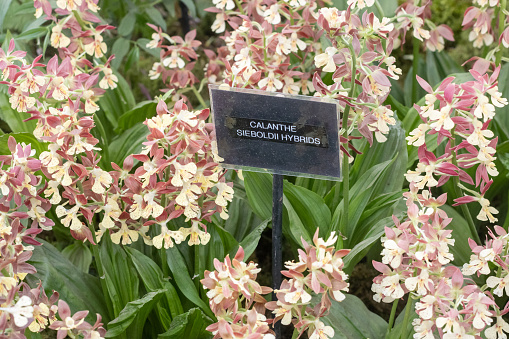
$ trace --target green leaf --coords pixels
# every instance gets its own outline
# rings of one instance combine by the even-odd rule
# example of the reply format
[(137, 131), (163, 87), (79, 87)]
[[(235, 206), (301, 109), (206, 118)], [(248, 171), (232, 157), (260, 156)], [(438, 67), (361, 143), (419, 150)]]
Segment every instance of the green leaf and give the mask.
[(243, 171), (244, 177), (245, 188), (249, 203), (254, 212), (263, 220), (271, 218), (272, 214), (272, 176), (267, 173), (249, 172)]
[(131, 34), (133, 30), (136, 23), (136, 12), (135, 10), (131, 10), (121, 21), (117, 29), (119, 34), (125, 37)]
[(148, 129), (144, 124), (139, 124), (127, 130), (113, 140), (109, 146), (109, 150), (110, 156), (111, 161), (121, 166), (124, 160), (128, 155), (135, 154), (140, 152), (142, 148), (142, 142), (146, 141), (146, 138), (149, 133)]
[(261, 237), (262, 232), (264, 231), (271, 219), (265, 219), (260, 225), (250, 232), (248, 236), (243, 239), (239, 245), (243, 247), (245, 254), (245, 259), (249, 258), (256, 248), (258, 244)]
[(83, 244), (83, 242), (78, 241), (68, 246), (62, 250), (62, 255), (70, 261), (83, 272), (88, 273), (90, 266), (92, 262), (92, 254), (89, 248)]
[(14, 37), (16, 41), (17, 40), (31, 40), (41, 36), (48, 32), (48, 29), (45, 27), (39, 27), (37, 28), (33, 28), (26, 31)]
[(331, 212), (325, 203), (323, 198), (314, 192), (305, 188), (294, 185), (287, 181), (284, 181), (284, 195), (292, 205), (307, 231), (312, 236), (318, 227), (322, 231), (320, 232), (321, 236), (327, 236), (330, 232), (329, 228), (331, 223)]
[(192, 308), (187, 312), (175, 318), (172, 323), (168, 331), (158, 336), (158, 339), (178, 339), (185, 338), (200, 339), (211, 338), (212, 334), (205, 329), (208, 325), (212, 324), (212, 320), (205, 315), (202, 311), (197, 308)]
[(2, 4), (0, 7), (0, 32), (3, 32), (3, 25), (4, 19), (11, 4), (12, 0), (3, 0)]
[(111, 63), (111, 64), (114, 69), (118, 69), (122, 62), (125, 56), (128, 52), (130, 47), (130, 41), (124, 38), (120, 37), (120, 38), (116, 39), (115, 43), (113, 44), (111, 53), (116, 56), (115, 57)]
[(142, 122), (155, 116), (156, 112), (157, 103), (153, 101), (144, 101), (139, 103), (129, 111), (123, 114), (118, 121), (118, 126), (115, 132), (120, 133)]
[(105, 280), (109, 296), (113, 307), (114, 315), (118, 316), (122, 309), (130, 302), (138, 299), (139, 295), (138, 286), (139, 288), (139, 280), (136, 272), (130, 263), (127, 255), (124, 249), (119, 245), (113, 244), (109, 236), (106, 235), (101, 239), (99, 255), (103, 266)]
[(452, 218), (452, 221), (448, 224), (447, 228), (453, 230), (451, 234), (452, 238), (455, 239), (454, 246), (450, 246), (450, 252), (454, 255), (454, 259), (453, 263), (458, 266), (460, 266), (470, 261), (471, 249), (468, 243), (468, 239), (473, 237), (468, 227), (466, 227), (467, 223), (463, 216), (459, 213), (452, 207), (448, 205), (444, 205), (440, 208), (446, 212), (449, 218)]
[(153, 7), (148, 7), (145, 11), (145, 12), (153, 22), (153, 23), (162, 28), (163, 32), (167, 30), (166, 22), (161, 13), (157, 8)]
[[(161, 301), (163, 311), (169, 310), (173, 318), (182, 313), (183, 313), (183, 308), (180, 302), (177, 291), (171, 283), (163, 279), (163, 273), (158, 265), (150, 258), (139, 251), (129, 247), (125, 247), (126, 251), (129, 255), (146, 289), (151, 292), (161, 289), (165, 289), (165, 297)], [(161, 322), (168, 328), (169, 324), (164, 324), (164, 320), (161, 318)], [(161, 311), (157, 313), (160, 315)]]
[(126, 71), (132, 68), (133, 66), (134, 65), (137, 69), (140, 56), (139, 51), (139, 47), (135, 45), (134, 48), (132, 48), (128, 55), (124, 68), (124, 71)]
[(366, 255), (373, 244), (380, 239), (380, 238), (384, 233), (384, 227), (391, 225), (392, 221), (392, 217), (387, 217), (383, 219), (378, 221), (370, 230), (363, 240), (357, 243), (356, 244), (344, 259), (344, 270), (347, 272), (351, 272), (356, 264)]
[(332, 230), (338, 230), (347, 238), (345, 243), (346, 249), (355, 245), (350, 243), (349, 239), (351, 239), (356, 230), (358, 222), (364, 210), (369, 202), (376, 187), (378, 180), (389, 167), (389, 166), (396, 158), (383, 162), (372, 167), (359, 178), (350, 190), (349, 217), (348, 221), (344, 220), (343, 216), (344, 206), (344, 201), (341, 202), (336, 209), (332, 218)]
[[(509, 106), (499, 108), (498, 106), (496, 109), (496, 114), (494, 119), (500, 129), (502, 129), (505, 135), (509, 137)], [(502, 94), (501, 96), (504, 98), (509, 98), (509, 63), (505, 63), (502, 67), (499, 76), (498, 82), (499, 90)], [(501, 141), (506, 141), (505, 139)]]
[(109, 338), (117, 336), (123, 333), (129, 333), (129, 339), (141, 339), (143, 334), (143, 328), (146, 322), (148, 315), (165, 292), (163, 289), (160, 289), (146, 294), (146, 295), (139, 299), (129, 302), (122, 310), (117, 318), (108, 323), (108, 331), (105, 336)]
[(167, 259), (168, 265), (172, 273), (177, 286), (187, 299), (188, 299), (205, 312), (209, 316), (214, 319), (214, 316), (207, 304), (201, 299), (198, 290), (197, 290), (189, 272), (186, 265), (185, 261), (177, 247), (176, 246), (168, 249), (166, 253), (167, 253)]
[(58, 291), (61, 299), (66, 301), (73, 312), (81, 310), (89, 310), (90, 313), (86, 320), (94, 324), (96, 313), (102, 314), (103, 321), (108, 321), (108, 313), (105, 302), (100, 283), (98, 278), (76, 269), (75, 265), (66, 258), (52, 245), (44, 240), (38, 239), (44, 245), (35, 247), (31, 258), (29, 262), (37, 269), (37, 273), (27, 276), (28, 283), (34, 288), (41, 280), (44, 288), (50, 296), (53, 290)]
[(30, 144), (32, 149), (36, 151), (36, 156), (40, 155), (42, 152), (47, 151), (48, 143), (43, 143), (38, 140), (30, 133), (11, 133), (9, 134), (5, 134), (0, 137), (0, 154), (7, 155), (12, 154), (8, 147), (8, 139), (10, 136), (14, 137), (17, 143), (21, 143)]
[(355, 339), (360, 338), (383, 339), (388, 325), (381, 317), (369, 311), (359, 298), (353, 295), (347, 294), (345, 299), (341, 302), (332, 301), (329, 314), (325, 317), (321, 318), (326, 325), (332, 326), (335, 332), (333, 339)]
[(32, 120), (24, 122), (23, 120), (30, 118), (32, 116), (28, 113), (20, 113), (10, 107), (9, 98), (7, 94), (0, 94), (0, 119), (7, 123), (12, 132), (17, 133), (22, 132), (26, 132), (32, 134), (36, 126), (36, 121)]

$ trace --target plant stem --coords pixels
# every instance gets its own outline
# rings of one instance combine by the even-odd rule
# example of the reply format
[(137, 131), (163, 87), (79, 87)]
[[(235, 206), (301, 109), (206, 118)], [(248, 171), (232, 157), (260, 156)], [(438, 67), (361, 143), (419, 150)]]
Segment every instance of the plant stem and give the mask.
[[(345, 225), (348, 225), (349, 209), (349, 155), (343, 152), (343, 163), (342, 167), (343, 175), (343, 204), (344, 208), (343, 213), (342, 220), (345, 220)], [(353, 98), (355, 92), (356, 68), (356, 55), (351, 44), (348, 45), (352, 60), (351, 86), (348, 97)], [(348, 148), (348, 136), (349, 132), (348, 125), (349, 116), (351, 108), (349, 105), (346, 105), (342, 121), (343, 137), (347, 139), (344, 145), (346, 151)], [(340, 182), (338, 181), (336, 185), (333, 203), (333, 207), (339, 205), (339, 198)], [(337, 246), (342, 245), (342, 235), (338, 233), (338, 242)]]
[(418, 84), (416, 76), (417, 76), (417, 72), (418, 68), (420, 51), (420, 42), (417, 38), (413, 38), (413, 51), (412, 72), (412, 81), (413, 79), (412, 88), (412, 104), (417, 102)]
[(191, 87), (195, 95), (199, 102), (202, 106), (203, 109), (207, 107), (207, 106), (203, 98), (200, 93), (195, 87), (194, 85)]
[(396, 299), (393, 303), (390, 315), (388, 326), (386, 333), (386, 338), (392, 330), (393, 324), (394, 326), (395, 315), (396, 313), (399, 300), (400, 299)]
[[(499, 35), (501, 35), (504, 30), (505, 26), (506, 16), (505, 12), (507, 3), (507, 0), (500, 0), (499, 17), (499, 28), (498, 26)], [(499, 49), (496, 55), (496, 62), (495, 62), (497, 66), (501, 64), (501, 62), (503, 51), (502, 46), (499, 45)]]
[(239, 0), (235, 0), (235, 2), (239, 10), (242, 15), (246, 15), (245, 14), (244, 10)]
[[(463, 215), (467, 222), (471, 233), (475, 241), (479, 244), (482, 244), (476, 228), (472, 217), (468, 208), (465, 204), (461, 204), (461, 208)], [(459, 176), (453, 176), (452, 179), (453, 180), (454, 192), (457, 199), (464, 196), (463, 192), (459, 185), (460, 185)], [(453, 150), (452, 155), (452, 164), (458, 167), (456, 156), (456, 154)], [(453, 137), (451, 140), (450, 143), (451, 148), (455, 148), (454, 129), (452, 133)]]
[(95, 228), (93, 224), (87, 224), (92, 234), (92, 237), (95, 244), (91, 244), (93, 255), (95, 259), (97, 271), (101, 285), (102, 290), (105, 300), (106, 298), (110, 299), (105, 302), (107, 307), (109, 315), (110, 320), (115, 317), (114, 311), (112, 307), (111, 300), (106, 284), (104, 268), (102, 264), (102, 261), (99, 254), (98, 246), (95, 233)]
[(403, 329), (402, 336), (399, 338), (403, 339), (407, 339), (408, 335), (408, 324), (411, 313), (411, 311), (413, 307), (413, 299), (411, 295), (409, 293), (405, 311), (405, 313), (403, 321)]
[(385, 17), (384, 11), (382, 7), (381, 6), (381, 5), (378, 0), (375, 0), (375, 6), (379, 13), (381, 17), (378, 19), (382, 20), (383, 17)]

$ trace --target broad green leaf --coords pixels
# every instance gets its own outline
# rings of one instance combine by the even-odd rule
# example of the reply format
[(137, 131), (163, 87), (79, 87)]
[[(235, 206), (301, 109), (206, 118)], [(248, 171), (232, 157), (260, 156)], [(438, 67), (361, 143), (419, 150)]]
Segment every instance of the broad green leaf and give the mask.
[(470, 260), (471, 251), (470, 247), (468, 243), (468, 239), (473, 237), (467, 225), (467, 221), (463, 218), (461, 214), (456, 211), (456, 209), (448, 205), (444, 205), (440, 208), (446, 212), (449, 218), (452, 218), (452, 220), (448, 225), (446, 229), (450, 229), (453, 230), (451, 235), (455, 241), (454, 246), (449, 247), (451, 252), (454, 256), (453, 264), (460, 266), (466, 263)]
[(187, 312), (176, 317), (173, 321), (168, 331), (158, 336), (158, 339), (179, 339), (183, 338), (202, 339), (211, 338), (212, 334), (205, 329), (208, 325), (212, 324), (212, 320), (205, 315), (199, 308), (192, 308)]
[(349, 254), (343, 259), (345, 267), (344, 270), (347, 272), (351, 272), (356, 264), (365, 256), (373, 244), (380, 239), (380, 238), (384, 233), (384, 227), (389, 225), (393, 222), (391, 217), (386, 217), (376, 223), (362, 241), (358, 242), (351, 250)]
[(130, 45), (130, 41), (124, 38), (121, 37), (117, 39), (116, 40), (112, 47), (111, 54), (115, 55), (115, 59), (111, 62), (111, 64), (114, 69), (118, 69), (122, 63), (123, 60), (129, 51)]
[(109, 236), (103, 236), (101, 241), (99, 254), (103, 267), (108, 293), (112, 303), (115, 316), (118, 316), (121, 310), (130, 302), (138, 299), (139, 295), (138, 286), (139, 288), (139, 280), (135, 270), (130, 263), (127, 255), (124, 249), (119, 245), (113, 244)]
[(109, 150), (110, 156), (111, 161), (121, 166), (122, 166), (124, 160), (128, 155), (135, 154), (140, 152), (142, 148), (142, 142), (146, 141), (146, 138), (149, 133), (148, 129), (144, 124), (139, 124), (127, 130), (113, 140), (109, 146)]
[(240, 244), (243, 248), (245, 253), (245, 259), (249, 258), (250, 256), (255, 250), (258, 244), (261, 237), (262, 232), (264, 231), (271, 219), (267, 219), (264, 221), (257, 227), (253, 230), (242, 240)]
[(184, 259), (176, 246), (167, 250), (167, 259), (168, 265), (173, 274), (173, 278), (176, 282), (177, 286), (187, 299), (188, 299), (205, 312), (209, 317), (214, 318), (214, 316), (207, 304), (201, 299), (198, 290), (197, 290), (189, 272), (186, 266)]
[(263, 220), (267, 219), (272, 217), (272, 177), (269, 173), (247, 172), (243, 172), (244, 178), (245, 188), (249, 203), (255, 213)]
[(153, 23), (162, 28), (163, 32), (167, 30), (166, 22), (161, 13), (157, 8), (153, 7), (148, 7), (145, 11), (145, 12), (153, 22)]
[(12, 1), (13, 0), (2, 0), (2, 3), (0, 7), (0, 32), (3, 32), (3, 25), (4, 19), (6, 15)]
[(118, 122), (118, 126), (115, 132), (120, 133), (140, 123), (155, 116), (157, 103), (153, 101), (144, 101), (139, 103), (134, 107), (130, 110), (126, 112), (119, 118)]
[(301, 244), (301, 236), (306, 242), (310, 243), (313, 236), (314, 235), (307, 230), (295, 209), (292, 205), (290, 201), (283, 195), (283, 203), (286, 210), (288, 214), (289, 223), (287, 224), (283, 222), (283, 229), (286, 234), (290, 234), (292, 237), (295, 244)]
[[(28, 113), (20, 113), (15, 110), (11, 108), (7, 94), (0, 94), (0, 119), (7, 123), (12, 132), (17, 133), (22, 132), (26, 132), (32, 134), (36, 126), (36, 121), (32, 120), (24, 122), (23, 120), (30, 118), (32, 116)], [(0, 87), (4, 87), (2, 84)]]
[(30, 133), (12, 133), (8, 134), (0, 135), (0, 154), (12, 154), (8, 147), (8, 140), (10, 136), (14, 137), (17, 143), (23, 143), (31, 145), (31, 149), (36, 151), (36, 155), (39, 156), (42, 152), (47, 151), (48, 143), (43, 143), (38, 140)]
[(362, 339), (366, 338), (375, 339), (383, 339), (388, 325), (381, 317), (369, 311), (359, 298), (353, 295), (347, 294), (345, 299), (341, 302), (332, 301), (329, 314), (321, 319), (327, 325), (332, 326), (335, 332), (333, 339)]
[(381, 163), (372, 167), (368, 170), (358, 179), (350, 190), (349, 218), (348, 221), (343, 219), (344, 201), (341, 202), (336, 209), (332, 218), (332, 230), (340, 231), (343, 235), (347, 237), (345, 244), (347, 248), (354, 245), (349, 243), (349, 239), (352, 237), (357, 227), (357, 223), (370, 200), (373, 192), (376, 187), (377, 181), (395, 159), (392, 159)]
[(119, 34), (125, 37), (131, 34), (133, 30), (136, 23), (136, 12), (135, 10), (131, 10), (121, 21), (117, 29)]
[(49, 30), (45, 27), (40, 27), (36, 28), (33, 28), (26, 31), (14, 37), (16, 41), (17, 40), (31, 40), (44, 35)]
[(128, 337), (134, 339), (142, 339), (143, 329), (149, 314), (165, 292), (163, 289), (160, 289), (146, 294), (146, 295), (139, 299), (129, 302), (122, 310), (117, 318), (108, 323), (108, 331), (105, 337), (109, 338), (117, 336), (125, 332), (128, 333)]
[(44, 240), (38, 239), (44, 245), (35, 247), (31, 258), (29, 262), (37, 269), (37, 273), (27, 276), (27, 282), (34, 288), (41, 280), (45, 290), (46, 290), (50, 296), (53, 290), (58, 291), (61, 299), (66, 301), (73, 312), (84, 310), (91, 311), (86, 320), (94, 324), (95, 320), (95, 314), (98, 313), (102, 315), (103, 321), (107, 322), (109, 318), (107, 309), (99, 280), (98, 278), (80, 271), (52, 245)]
[[(509, 106), (499, 108), (498, 106), (496, 109), (496, 114), (494, 119), (500, 129), (502, 129), (505, 135), (509, 137)], [(504, 98), (509, 98), (509, 63), (505, 63), (502, 67), (499, 75), (498, 82), (499, 90), (502, 94), (501, 96)], [(501, 141), (506, 141), (506, 139)]]
[(82, 243), (84, 242), (77, 241), (62, 250), (62, 255), (70, 261), (83, 272), (88, 273), (90, 266), (92, 262), (92, 254), (89, 248)]
[(284, 195), (292, 205), (298, 216), (311, 238), (318, 227), (321, 231), (319, 235), (326, 236), (331, 233), (329, 229), (331, 222), (331, 213), (324, 201), (322, 197), (312, 191), (302, 187), (296, 186), (285, 180), (284, 185)]
[(139, 251), (129, 247), (125, 247), (126, 251), (129, 255), (146, 289), (151, 292), (161, 289), (166, 289), (165, 298), (162, 298), (161, 302), (164, 311), (169, 310), (171, 313), (171, 317), (175, 317), (184, 312), (178, 296), (177, 292), (171, 283), (163, 279), (163, 273), (158, 265), (150, 258)]
[(140, 57), (139, 48), (136, 44), (131, 50), (128, 55), (124, 67), (124, 71), (130, 70), (133, 66), (137, 69)]

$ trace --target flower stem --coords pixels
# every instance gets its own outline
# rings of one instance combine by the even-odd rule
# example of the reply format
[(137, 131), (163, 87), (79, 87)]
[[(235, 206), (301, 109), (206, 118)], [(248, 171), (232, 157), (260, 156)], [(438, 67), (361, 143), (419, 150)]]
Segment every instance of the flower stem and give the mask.
[[(343, 163), (342, 167), (343, 175), (343, 201), (344, 207), (342, 219), (345, 221), (345, 226), (348, 225), (349, 211), (349, 158), (348, 154), (344, 153), (343, 156)], [(355, 92), (356, 68), (356, 57), (355, 52), (351, 44), (347, 45), (349, 47), (352, 60), (351, 87), (349, 93), (349, 97), (353, 98)], [(348, 124), (349, 116), (351, 108), (349, 105), (346, 105), (342, 121), (343, 137), (348, 139), (348, 131), (349, 131)], [(338, 181), (336, 185), (333, 203), (333, 206), (337, 206), (339, 200), (340, 182)], [(342, 239), (341, 234), (338, 237), (338, 242), (337, 246), (342, 245)], [(343, 144), (346, 151), (348, 148), (348, 140)]]
[(235, 2), (239, 10), (242, 15), (245, 15), (245, 12), (240, 1), (239, 0), (235, 0)]
[(379, 13), (381, 17), (379, 18), (380, 20), (381, 21), (384, 16), (385, 18), (385, 14), (383, 9), (379, 1), (377, 0), (375, 0), (375, 6)]
[(405, 313), (403, 321), (403, 329), (402, 334), (400, 338), (403, 339), (407, 339), (408, 337), (408, 323), (410, 319), (411, 311), (413, 308), (413, 299), (411, 295), (409, 293), (407, 303), (405, 309)]
[(88, 223), (88, 226), (92, 234), (92, 237), (95, 244), (91, 244), (92, 251), (94, 256), (98, 275), (101, 286), (102, 291), (105, 299), (108, 298), (106, 304), (108, 311), (110, 320), (115, 316), (112, 306), (111, 299), (109, 296), (108, 289), (106, 284), (106, 280), (104, 269), (101, 258), (99, 253), (98, 244), (96, 238), (94, 225), (92, 223)]
[(207, 107), (207, 106), (203, 98), (200, 93), (195, 87), (194, 85), (190, 88), (192, 88), (193, 92), (198, 100), (200, 104), (201, 104), (203, 109)]
[(413, 38), (413, 51), (412, 72), (412, 78), (413, 82), (412, 89), (412, 103), (417, 103), (418, 86), (417, 77), (416, 79), (418, 69), (420, 50), (420, 42), (417, 38)]
[[(505, 12), (507, 3), (507, 0), (500, 0), (499, 17), (499, 26), (498, 31), (500, 36), (504, 30), (505, 26), (506, 16)], [(501, 64), (502, 54), (503, 56), (503, 51), (502, 46), (499, 45), (499, 49), (496, 55), (496, 64), (497, 66)]]
[(396, 299), (393, 303), (390, 315), (388, 326), (385, 337), (389, 337), (388, 336), (390, 333), (394, 324), (395, 316), (396, 313), (399, 300), (400, 299)]
[[(467, 222), (474, 241), (479, 244), (481, 244), (480, 238), (479, 236), (472, 217), (468, 208), (465, 204), (461, 204), (461, 208), (463, 215)], [(453, 176), (452, 181), (453, 179), (454, 193), (457, 199), (458, 198), (465, 196), (460, 186), (459, 176)], [(452, 155), (452, 162), (457, 168), (458, 164), (456, 154), (453, 150)], [(455, 147), (455, 141), (454, 137), (455, 133), (453, 128), (452, 133), (453, 137), (450, 142), (451, 149)]]

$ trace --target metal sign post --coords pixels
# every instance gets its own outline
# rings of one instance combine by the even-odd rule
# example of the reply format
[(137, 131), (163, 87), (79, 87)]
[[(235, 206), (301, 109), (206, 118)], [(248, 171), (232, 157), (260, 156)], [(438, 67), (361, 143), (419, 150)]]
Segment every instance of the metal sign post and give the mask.
[[(283, 176), (278, 174), (273, 174), (273, 191), (272, 214), (272, 285), (273, 291), (272, 296), (272, 300), (277, 300), (276, 294), (275, 290), (280, 288), (282, 280), (281, 271), (283, 267), (282, 262), (282, 227), (283, 205)], [(274, 326), (275, 335), (277, 339), (281, 339), (281, 322), (277, 322)]]
[[(273, 173), (272, 238), (272, 286), (274, 290), (279, 289), (282, 281), (281, 271), (283, 267), (282, 254), (283, 180), (283, 175), (289, 175), (339, 181), (341, 176), (339, 130), (339, 106), (337, 101), (325, 98), (311, 97), (235, 88), (225, 88), (209, 85), (212, 113), (217, 144), (218, 155), (223, 159), (221, 165), (226, 168)], [(273, 326), (277, 339), (281, 339), (281, 326), (279, 321)], [(275, 292), (271, 300), (277, 300)]]

